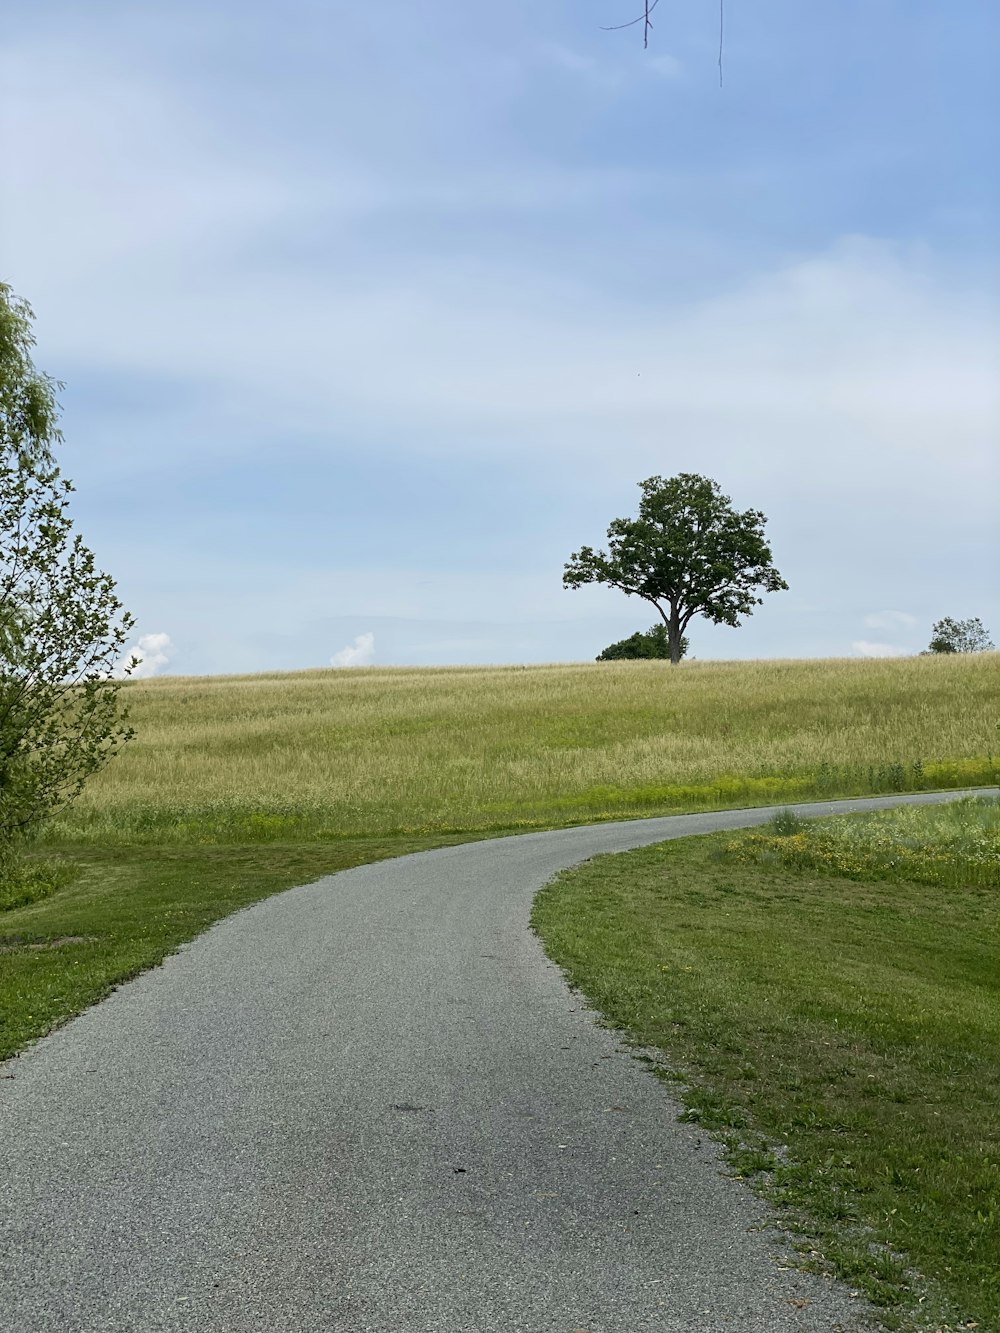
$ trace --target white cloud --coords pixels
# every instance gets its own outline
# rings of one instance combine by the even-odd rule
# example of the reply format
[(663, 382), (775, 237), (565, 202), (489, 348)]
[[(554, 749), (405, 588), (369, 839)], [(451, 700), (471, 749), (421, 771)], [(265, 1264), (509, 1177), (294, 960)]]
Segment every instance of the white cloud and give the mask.
[[(123, 678), (127, 673), (130, 679), (150, 678), (167, 664), (175, 648), (168, 634), (161, 632), (141, 635), (135, 645), (128, 649), (113, 673), (117, 678)], [(133, 658), (138, 659), (138, 664), (129, 673), (127, 669)]]
[(900, 647), (885, 643), (862, 640), (852, 641), (851, 647), (854, 653), (863, 657), (874, 658), (881, 658), (901, 656), (907, 655), (906, 650)]
[(368, 665), (372, 662), (374, 655), (375, 636), (370, 631), (357, 636), (352, 643), (334, 654), (330, 660), (330, 664), (335, 667), (352, 667)]
[(864, 624), (866, 628), (886, 630), (901, 629), (912, 629), (919, 623), (918, 618), (908, 613), (890, 610), (876, 613), (869, 613), (864, 616)]

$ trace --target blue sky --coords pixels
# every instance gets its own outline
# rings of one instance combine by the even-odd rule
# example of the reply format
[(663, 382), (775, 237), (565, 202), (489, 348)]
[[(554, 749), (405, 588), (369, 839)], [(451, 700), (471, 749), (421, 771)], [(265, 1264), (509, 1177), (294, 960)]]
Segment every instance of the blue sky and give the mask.
[(648, 51), (638, 30), (601, 31), (634, 15), (632, 0), (336, 5), (326, 0), (175, 0), (169, 5), (18, 0), (7, 8), (0, 78), (5, 187), (0, 236), (1, 275), (36, 307), (37, 364), (65, 381), (63, 468), (77, 485), (77, 522), (147, 636), (147, 673), (195, 673), (304, 668), (351, 661), (388, 664), (583, 660), (654, 619), (647, 605), (600, 587), (563, 591), (562, 564), (580, 544), (600, 545), (611, 518), (635, 512), (640, 478), (693, 470), (716, 478), (738, 506), (764, 509), (777, 565), (789, 583), (738, 630), (692, 624), (695, 657), (851, 656), (919, 651), (939, 617), (979, 615), (1000, 641), (1000, 279), (999, 10), (987, 1), (854, 0), (818, 7), (791, 0), (727, 5), (723, 88), (717, 80), (718, 5), (661, 6)]

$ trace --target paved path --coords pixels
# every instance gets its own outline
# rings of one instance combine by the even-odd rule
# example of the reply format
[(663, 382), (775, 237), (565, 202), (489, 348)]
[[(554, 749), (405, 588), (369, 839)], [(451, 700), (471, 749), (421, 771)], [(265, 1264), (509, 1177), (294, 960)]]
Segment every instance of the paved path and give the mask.
[[(720, 1176), (713, 1148), (692, 1125), (679, 1125), (665, 1088), (580, 1006), (527, 928), (531, 897), (556, 871), (594, 855), (684, 835), (759, 823), (773, 812), (754, 810), (600, 825), (465, 845), (358, 868), (282, 894), (233, 916), (0, 1070), (0, 1327), (13, 1333), (156, 1333), (161, 1330), (255, 1333), (579, 1333), (779, 1333), (859, 1328), (864, 1311), (844, 1288), (782, 1268), (766, 1210), (743, 1185)], [(896, 804), (888, 798), (802, 807), (804, 814)]]

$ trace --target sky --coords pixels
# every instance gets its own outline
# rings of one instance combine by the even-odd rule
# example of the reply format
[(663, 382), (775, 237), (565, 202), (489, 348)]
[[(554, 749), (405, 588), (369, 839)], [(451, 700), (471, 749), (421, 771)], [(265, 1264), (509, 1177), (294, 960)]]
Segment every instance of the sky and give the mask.
[(0, 276), (35, 307), (36, 365), (63, 381), (61, 468), (76, 484), (74, 520), (134, 617), (144, 676), (380, 665), (582, 661), (655, 620), (653, 607), (605, 587), (562, 588), (563, 565), (580, 545), (602, 546), (610, 520), (636, 514), (641, 479), (690, 471), (714, 478), (739, 509), (760, 509), (787, 592), (773, 593), (739, 629), (693, 621), (690, 653), (698, 659), (892, 655), (926, 648), (935, 619), (978, 616), (1000, 643), (1000, 11), (992, 0), (728, 1), (719, 81), (719, 9), (714, 0), (662, 5), (645, 50), (640, 27), (605, 31), (639, 12), (636, 0), (334, 3), (330, 0), (171, 0), (170, 4), (9, 0), (0, 55)]

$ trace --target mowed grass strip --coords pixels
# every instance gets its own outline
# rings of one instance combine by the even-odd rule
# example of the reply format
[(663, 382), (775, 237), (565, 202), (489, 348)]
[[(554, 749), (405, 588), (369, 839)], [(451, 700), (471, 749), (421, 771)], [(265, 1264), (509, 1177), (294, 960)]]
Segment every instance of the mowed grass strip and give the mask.
[[(643, 1046), (659, 1049), (692, 1119), (724, 1138), (735, 1170), (752, 1175), (802, 1233), (803, 1246), (883, 1305), (892, 1327), (1000, 1329), (1000, 806), (989, 800), (797, 825), (792, 819), (758, 833), (709, 835), (597, 860), (558, 877), (536, 900), (533, 923), (550, 955), (606, 1018)], [(892, 843), (911, 855), (893, 857)]]
[(896, 659), (763, 662), (623, 662), (523, 668), (377, 669), (133, 682), (125, 690), (138, 736), (50, 829), (51, 838), (99, 844), (261, 842), (548, 827), (595, 820), (898, 790), (989, 785), (1000, 775), (997, 682), (1000, 654), (990, 653)]

